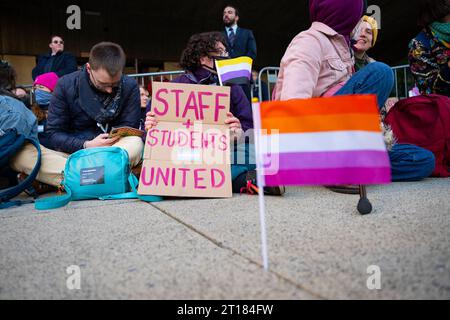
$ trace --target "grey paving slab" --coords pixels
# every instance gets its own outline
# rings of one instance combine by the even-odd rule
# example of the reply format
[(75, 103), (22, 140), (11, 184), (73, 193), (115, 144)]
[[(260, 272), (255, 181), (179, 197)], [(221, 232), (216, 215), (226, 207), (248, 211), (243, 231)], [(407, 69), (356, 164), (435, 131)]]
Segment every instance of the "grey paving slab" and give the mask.
[[(71, 204), (65, 208), (49, 212), (37, 212), (30, 206), (3, 211), (0, 216), (0, 299), (219, 299), (313, 299), (318, 298), (276, 275), (264, 273), (259, 266), (241, 256), (223, 248), (149, 205), (135, 201), (113, 202), (86, 201)], [(67, 273), (67, 268), (73, 265), (79, 266), (81, 273), (81, 290), (69, 290), (66, 283), (71, 275)]]
[[(430, 179), (420, 183), (397, 183), (389, 186), (369, 187), (369, 196), (375, 208), (373, 215), (361, 216), (356, 212), (357, 196), (335, 194), (323, 188), (290, 188), (283, 198), (266, 198), (269, 247), (271, 271), (323, 297), (333, 299), (450, 299), (450, 179)], [(228, 200), (193, 200), (162, 202), (156, 205), (172, 216), (200, 233), (256, 262), (261, 263), (258, 209), (257, 197), (238, 196)], [(381, 271), (381, 290), (368, 290), (368, 266), (377, 265)]]

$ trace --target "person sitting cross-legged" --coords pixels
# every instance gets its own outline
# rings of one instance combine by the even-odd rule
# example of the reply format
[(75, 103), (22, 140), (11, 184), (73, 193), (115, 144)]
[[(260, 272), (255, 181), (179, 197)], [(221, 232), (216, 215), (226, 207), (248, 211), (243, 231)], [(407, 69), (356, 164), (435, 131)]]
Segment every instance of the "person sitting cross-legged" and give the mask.
[[(126, 59), (125, 54), (119, 45), (107, 42), (103, 42), (94, 46), (91, 51), (89, 61), (83, 69), (60, 79), (53, 93), (48, 111), (46, 132), (48, 140), (48, 148), (42, 147), (42, 165), (37, 180), (46, 184), (59, 187), (62, 180), (62, 173), (69, 155), (80, 150), (98, 147), (118, 146), (128, 151), (131, 166), (136, 166), (142, 158), (143, 142), (140, 137), (109, 138), (109, 133), (113, 127), (119, 127), (126, 126), (138, 129), (140, 124), (140, 100), (139, 87), (135, 80), (123, 75)], [(37, 157), (37, 151), (27, 144), (11, 161), (11, 166), (15, 171), (29, 174), (32, 170)]]
[[(387, 100), (393, 88), (394, 80), (393, 72), (389, 66), (380, 62), (371, 62), (354, 74), (354, 62), (351, 49), (351, 34), (363, 15), (364, 9), (364, 0), (309, 0), (312, 24), (309, 30), (300, 33), (293, 39), (281, 61), (281, 66), (277, 84), (275, 90), (275, 100), (305, 99), (341, 95), (364, 94), (371, 94), (376, 95), (380, 112)], [(393, 181), (416, 181), (429, 177), (433, 172), (435, 165), (435, 159), (432, 153), (427, 150), (411, 145), (398, 145), (389, 152), (391, 163)], [(358, 188), (354, 186), (344, 186), (332, 191), (358, 193)]]

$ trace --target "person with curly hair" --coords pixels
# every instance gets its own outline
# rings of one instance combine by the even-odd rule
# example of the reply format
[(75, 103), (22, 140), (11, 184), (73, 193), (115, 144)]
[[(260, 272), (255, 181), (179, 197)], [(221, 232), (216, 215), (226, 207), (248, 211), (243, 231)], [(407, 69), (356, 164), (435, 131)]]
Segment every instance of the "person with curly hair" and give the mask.
[[(180, 65), (187, 73), (173, 80), (176, 83), (190, 84), (209, 85), (215, 86), (220, 84), (215, 67), (215, 60), (228, 59), (228, 54), (225, 44), (225, 39), (222, 33), (218, 32), (210, 32), (193, 35), (189, 40), (185, 49), (182, 54)], [(230, 110), (226, 123), (230, 128), (232, 137), (237, 138), (241, 137), (243, 132), (253, 128), (253, 121), (251, 105), (240, 85), (230, 84), (231, 93)], [(247, 186), (248, 182), (255, 179), (255, 162), (250, 155), (252, 147), (247, 144), (241, 144), (236, 146), (235, 153), (245, 152), (245, 157), (249, 162), (245, 164), (232, 164), (233, 192), (238, 193)], [(151, 112), (149, 106), (144, 129), (149, 130), (155, 127), (158, 122), (155, 113)], [(265, 193), (276, 194), (285, 193), (278, 190), (273, 191), (264, 189)]]

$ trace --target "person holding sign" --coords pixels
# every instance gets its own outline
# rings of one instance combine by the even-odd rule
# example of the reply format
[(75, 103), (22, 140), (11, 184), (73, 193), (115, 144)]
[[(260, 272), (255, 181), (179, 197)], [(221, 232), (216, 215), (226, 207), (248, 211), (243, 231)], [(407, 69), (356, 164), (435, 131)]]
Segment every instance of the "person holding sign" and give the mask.
[[(226, 41), (220, 32), (211, 32), (193, 35), (189, 40), (187, 45), (182, 55), (180, 64), (186, 70), (186, 74), (174, 80), (175, 83), (208, 85), (215, 86), (219, 85), (219, 81), (215, 67), (215, 60), (228, 59), (228, 53), (225, 46)], [(228, 114), (228, 119), (224, 122), (229, 126), (232, 138), (239, 139), (246, 130), (253, 129), (253, 120), (251, 106), (242, 89), (239, 85), (232, 84), (230, 87), (231, 92), (230, 111)], [(255, 170), (255, 161), (250, 159), (250, 145), (242, 143), (235, 147), (234, 154), (239, 153), (238, 157), (238, 163), (240, 158), (245, 158), (245, 163), (232, 164), (231, 168), (233, 184), (233, 193), (239, 193), (247, 184), (248, 180), (252, 180), (256, 177)], [(158, 123), (157, 115), (149, 107), (146, 119), (145, 125), (146, 131), (154, 128)]]

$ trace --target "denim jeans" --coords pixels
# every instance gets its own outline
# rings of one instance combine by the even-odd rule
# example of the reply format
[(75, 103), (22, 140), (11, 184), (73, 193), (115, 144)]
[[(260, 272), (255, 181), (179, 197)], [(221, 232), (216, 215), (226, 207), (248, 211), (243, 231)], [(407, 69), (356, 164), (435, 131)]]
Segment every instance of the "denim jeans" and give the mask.
[(369, 64), (353, 75), (350, 79), (335, 95), (364, 94), (375, 94), (377, 97), (378, 105), (380, 110), (385, 104), (390, 95), (394, 85), (394, 75), (392, 69), (384, 63), (375, 62)]
[(435, 168), (435, 158), (433, 153), (417, 146), (405, 144), (396, 144), (389, 153), (391, 165), (392, 178), (393, 182), (419, 181), (428, 177), (431, 175)]
[[(418, 181), (430, 176), (434, 170), (435, 166), (435, 158), (432, 152), (413, 145), (397, 144), (393, 148), (389, 153), (392, 171), (392, 179), (394, 182), (405, 181)], [(368, 65), (353, 75), (351, 79), (335, 95), (360, 94), (376, 94), (379, 108), (381, 110), (388, 98), (392, 90), (394, 83), (394, 79), (393, 72), (390, 67), (385, 64), (379, 62), (375, 62)]]

